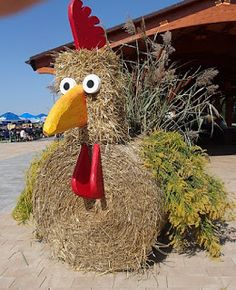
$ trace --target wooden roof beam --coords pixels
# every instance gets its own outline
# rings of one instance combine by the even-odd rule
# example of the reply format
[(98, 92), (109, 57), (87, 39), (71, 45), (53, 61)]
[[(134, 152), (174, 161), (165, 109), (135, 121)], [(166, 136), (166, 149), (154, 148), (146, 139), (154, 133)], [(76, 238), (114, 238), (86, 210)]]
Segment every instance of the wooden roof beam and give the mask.
[[(167, 19), (161, 22), (155, 27), (146, 31), (146, 36), (150, 36), (167, 31), (168, 31), (200, 25), (210, 24), (224, 22), (231, 22), (236, 21), (236, 4), (231, 4), (230, 6), (226, 5), (217, 6), (213, 6), (186, 16), (182, 18), (178, 19), (172, 21)], [(118, 46), (133, 42), (141, 38), (143, 33), (138, 33), (115, 42), (111, 44), (111, 47), (114, 48)]]
[(36, 73), (43, 74), (48, 74), (55, 75), (55, 69), (51, 67), (42, 67), (36, 70), (38, 72)]
[[(163, 10), (144, 16), (147, 36), (150, 36), (167, 31), (176, 31), (187, 28), (210, 24), (229, 22), (236, 22), (236, 0), (221, 0), (217, 1), (213, 0), (187, 0)], [(122, 24), (107, 31), (108, 37), (111, 47), (115, 50), (119, 49), (122, 45), (131, 43), (141, 39), (144, 33), (138, 33), (135, 35), (130, 35), (125, 32)], [(56, 51), (62, 51), (67, 47), (74, 49), (73, 43), (69, 43), (64, 45), (31, 57), (27, 62), (27, 63), (31, 65), (34, 70), (38, 70), (40, 68), (53, 66), (53, 62), (52, 53)], [(135, 25), (137, 29), (142, 26), (142, 18), (134, 20)]]

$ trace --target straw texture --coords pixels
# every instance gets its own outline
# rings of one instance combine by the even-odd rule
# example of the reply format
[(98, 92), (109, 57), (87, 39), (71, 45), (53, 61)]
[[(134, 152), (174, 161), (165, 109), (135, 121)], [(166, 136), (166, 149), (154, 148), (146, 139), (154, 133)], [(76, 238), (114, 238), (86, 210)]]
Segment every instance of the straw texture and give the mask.
[(125, 270), (138, 270), (144, 265), (149, 254), (164, 223), (164, 217), (162, 199), (162, 194), (156, 182), (143, 167), (142, 162), (138, 157), (139, 141), (126, 145), (102, 145), (102, 157), (107, 207), (105, 201), (93, 203), (76, 196), (72, 193), (70, 183), (71, 177), (79, 150), (79, 146), (68, 140), (62, 146), (58, 148), (46, 162), (42, 168), (35, 185), (34, 196), (34, 215), (38, 236), (43, 238), (50, 243), (55, 256), (65, 261), (76, 269), (91, 270), (106, 272)]
[[(90, 74), (95, 74), (99, 76), (102, 81), (101, 89), (98, 95), (90, 95), (87, 97), (88, 119), (88, 131), (89, 135), (85, 142), (94, 143), (96, 142), (105, 144), (110, 143), (122, 143), (128, 141), (128, 127), (126, 119), (124, 91), (124, 87), (126, 83), (126, 78), (122, 71), (121, 64), (117, 55), (108, 48), (104, 49), (91, 51), (87, 50), (70, 50), (68, 49), (64, 52), (56, 55), (55, 62), (56, 77), (55, 80), (55, 90), (58, 94), (60, 83), (64, 77), (68, 77), (73, 78), (78, 84), (82, 84), (85, 77)], [(77, 129), (77, 134), (79, 133)]]

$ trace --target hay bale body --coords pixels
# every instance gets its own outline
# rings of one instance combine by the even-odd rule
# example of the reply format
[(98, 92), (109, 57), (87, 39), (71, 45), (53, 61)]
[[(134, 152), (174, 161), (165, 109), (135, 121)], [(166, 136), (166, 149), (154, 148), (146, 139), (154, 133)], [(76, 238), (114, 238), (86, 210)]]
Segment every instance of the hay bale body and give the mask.
[(37, 233), (50, 243), (55, 256), (67, 262), (77, 269), (101, 271), (105, 272), (131, 269), (136, 271), (145, 263), (148, 253), (150, 252), (163, 225), (163, 212), (162, 195), (155, 181), (143, 167), (137, 153), (139, 146), (137, 141), (127, 146), (123, 145), (112, 145), (102, 146), (102, 158), (106, 196), (107, 200), (107, 207), (104, 211), (99, 200), (89, 211), (85, 206), (84, 200), (71, 192), (71, 178), (80, 147), (77, 142), (72, 143), (70, 138), (58, 148), (44, 164), (38, 177), (34, 191), (34, 216), (36, 223)]
[[(68, 50), (58, 55), (55, 62), (56, 75), (55, 82), (55, 90), (57, 91), (62, 78), (69, 77), (74, 78), (79, 85), (88, 74), (97, 74), (102, 80), (101, 88), (98, 94), (94, 96), (87, 96), (88, 126), (82, 129), (74, 129), (66, 133), (65, 141), (47, 160), (42, 167), (34, 187), (33, 202), (33, 211), (38, 234), (50, 243), (55, 256), (61, 258), (77, 269), (104, 271), (114, 271), (131, 269), (137, 270), (145, 263), (147, 256), (155, 243), (156, 238), (162, 227), (163, 221), (163, 215), (162, 195), (156, 182), (153, 178), (144, 168), (142, 162), (139, 158), (139, 141), (127, 145), (129, 138), (125, 107), (125, 97), (124, 93), (125, 77), (120, 66), (119, 59), (110, 49), (104, 49), (97, 51), (88, 51), (84, 50), (76, 51)], [(100, 201), (93, 205), (86, 202), (71, 191), (71, 178), (82, 143), (92, 144), (97, 143), (101, 144), (104, 179), (107, 208), (103, 209)]]

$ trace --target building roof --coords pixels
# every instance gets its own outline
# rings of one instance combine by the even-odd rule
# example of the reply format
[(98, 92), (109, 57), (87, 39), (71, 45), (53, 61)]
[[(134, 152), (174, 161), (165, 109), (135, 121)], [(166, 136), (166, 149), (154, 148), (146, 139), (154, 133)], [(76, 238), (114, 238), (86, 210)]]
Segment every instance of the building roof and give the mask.
[[(212, 23), (229, 22), (236, 21), (236, 0), (186, 0), (176, 4), (155, 12), (136, 19), (134, 21), (136, 28), (141, 27), (143, 20), (145, 23), (146, 35), (151, 36), (168, 30), (173, 31), (178, 29), (182, 29), (199, 25), (203, 25)], [(52, 53), (64, 50), (66, 47), (74, 49), (74, 42), (68, 43), (33, 56), (29, 60), (25, 62), (33, 67), (33, 69), (43, 73), (51, 73), (49, 68), (53, 66)], [(124, 44), (130, 43), (141, 38), (143, 34), (139, 33), (130, 36), (124, 29), (124, 24), (119, 25), (107, 30), (107, 36), (111, 46), (115, 50)]]

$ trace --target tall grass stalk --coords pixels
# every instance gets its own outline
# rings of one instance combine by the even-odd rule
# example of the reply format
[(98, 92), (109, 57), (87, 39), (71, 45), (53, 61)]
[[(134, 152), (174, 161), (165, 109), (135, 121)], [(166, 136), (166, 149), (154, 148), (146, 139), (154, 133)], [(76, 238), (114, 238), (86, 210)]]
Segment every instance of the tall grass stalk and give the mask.
[[(141, 45), (136, 41), (135, 45), (125, 44), (130, 49), (135, 50), (137, 60), (123, 60), (125, 70), (127, 71), (128, 85), (126, 89), (127, 101), (127, 114), (131, 135), (136, 135), (141, 133), (148, 134), (156, 130), (160, 129), (168, 131), (178, 131), (184, 136), (187, 143), (192, 144), (199, 136), (204, 118), (210, 115), (212, 121), (218, 112), (211, 103), (211, 99), (217, 92), (218, 86), (211, 84), (217, 74), (217, 70), (213, 69), (202, 70), (199, 68), (195, 71), (189, 70), (183, 74), (183, 68), (171, 62), (171, 55), (176, 50), (172, 47), (171, 40), (171, 33), (167, 32), (162, 35), (162, 44), (156, 42), (158, 35), (151, 39), (146, 36), (144, 30), (142, 42), (145, 49), (141, 50)], [(132, 33), (136, 33), (137, 28), (129, 22), (124, 28)]]

